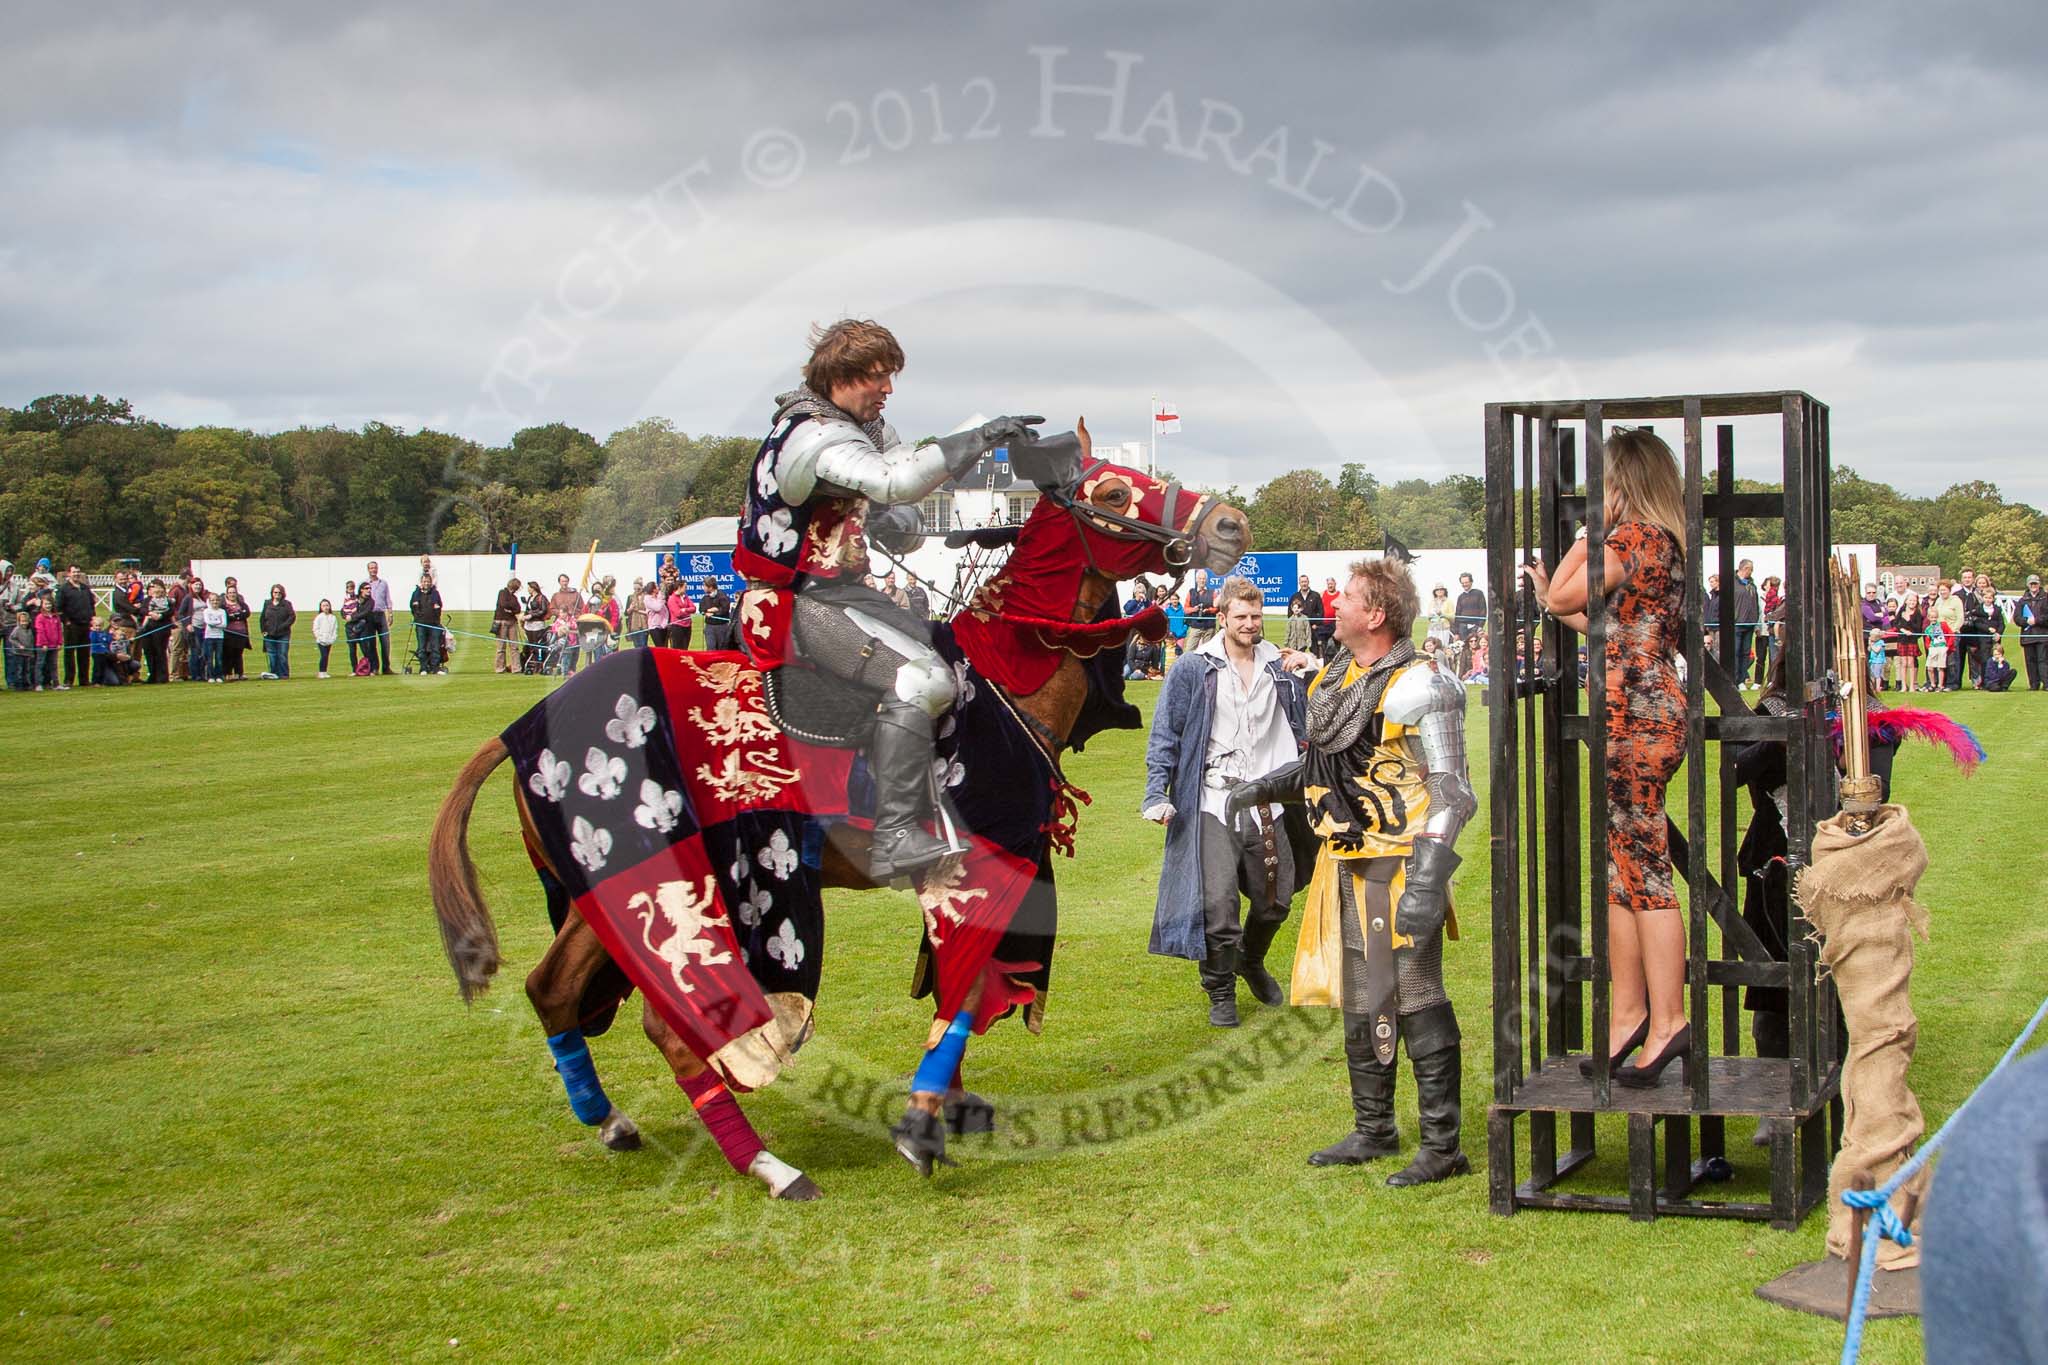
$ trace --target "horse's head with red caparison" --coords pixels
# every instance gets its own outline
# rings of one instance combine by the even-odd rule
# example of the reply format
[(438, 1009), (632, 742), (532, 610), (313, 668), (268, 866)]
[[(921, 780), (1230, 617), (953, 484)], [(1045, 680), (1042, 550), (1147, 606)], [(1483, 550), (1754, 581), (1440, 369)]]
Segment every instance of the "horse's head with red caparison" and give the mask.
[[(1214, 497), (1096, 457), (1084, 418), (1076, 422), (1075, 441), (1051, 443), (1065, 454), (1040, 463), (1032, 474), (1042, 494), (1019, 540), (1006, 574), (1014, 583), (1037, 582), (1035, 614), (1068, 618), (1084, 573), (1113, 583), (1145, 574), (1179, 574), (1200, 568), (1219, 576), (1229, 572), (1251, 547), (1248, 520), (1240, 509)], [(1055, 612), (1047, 591), (1066, 605)]]

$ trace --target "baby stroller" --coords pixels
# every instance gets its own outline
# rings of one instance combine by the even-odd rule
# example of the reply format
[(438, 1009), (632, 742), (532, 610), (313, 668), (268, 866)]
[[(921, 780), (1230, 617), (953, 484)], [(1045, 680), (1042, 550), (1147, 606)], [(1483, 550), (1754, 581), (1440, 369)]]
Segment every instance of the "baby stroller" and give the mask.
[(412, 640), (403, 670), (406, 675), (435, 673), (448, 669), (449, 636), (438, 626), (416, 626), (412, 633)]
[(545, 675), (548, 671), (551, 654), (550, 631), (547, 622), (529, 620), (523, 623), (524, 646), (521, 651), (519, 672), (531, 676)]

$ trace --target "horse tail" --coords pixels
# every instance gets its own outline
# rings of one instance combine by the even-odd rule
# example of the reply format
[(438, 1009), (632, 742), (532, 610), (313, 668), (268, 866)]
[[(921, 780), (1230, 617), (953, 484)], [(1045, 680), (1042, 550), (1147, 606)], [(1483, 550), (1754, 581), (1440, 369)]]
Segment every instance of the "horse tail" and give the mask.
[(477, 794), (492, 771), (510, 755), (501, 738), (494, 736), (484, 742), (462, 770), (439, 809), (431, 832), (428, 859), (429, 883), (444, 947), (466, 1004), (486, 992), (501, 963), (495, 923), (483, 899), (467, 843), (468, 824)]

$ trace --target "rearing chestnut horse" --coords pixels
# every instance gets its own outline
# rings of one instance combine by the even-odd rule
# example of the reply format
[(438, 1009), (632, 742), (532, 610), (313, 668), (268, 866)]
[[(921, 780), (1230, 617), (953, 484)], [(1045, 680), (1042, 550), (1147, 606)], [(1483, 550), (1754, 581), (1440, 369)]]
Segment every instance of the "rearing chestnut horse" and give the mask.
[[(509, 756), (520, 774), (514, 793), (525, 843), (546, 892), (558, 934), (525, 983), (576, 1115), (616, 1151), (639, 1146), (638, 1128), (606, 1098), (585, 1045), (636, 986), (644, 996), (643, 1025), (731, 1164), (786, 1200), (819, 1198), (816, 1183), (766, 1150), (731, 1093), (766, 1085), (810, 1035), (822, 945), (822, 887), (867, 887), (862, 775), (849, 751), (778, 729), (764, 704), (761, 676), (742, 654), (653, 650), (618, 652), (576, 676), (477, 751), (442, 804), (430, 839), (429, 880), (446, 951), (466, 1002), (484, 991), (500, 965), (498, 938), (465, 843), (470, 812), (485, 778)], [(1115, 583), (1139, 574), (1232, 569), (1249, 547), (1248, 524), (1239, 509), (1090, 457), (1085, 424), (1079, 425), (1081, 460), (1047, 482), (1006, 563), (934, 639), (962, 676), (962, 702), (941, 729), (937, 779), (972, 850), (929, 871), (918, 888), (926, 929), (917, 978), (936, 1000), (927, 1058), (946, 1058), (944, 1115), (954, 1133), (992, 1126), (992, 1110), (960, 1088), (958, 1057), (968, 1035), (1015, 1011), (1038, 1031), (1054, 934), (1049, 852), (1058, 843), (1071, 853), (1072, 790), (1059, 775), (1057, 754), (1099, 728), (1137, 725), (1136, 712), (1089, 678), (1121, 679), (1120, 652), (1132, 634), (1164, 630), (1158, 612), (1115, 618)], [(943, 1112), (922, 1066), (905, 1124)], [(925, 1175), (943, 1155), (943, 1129), (935, 1151), (897, 1144)]]

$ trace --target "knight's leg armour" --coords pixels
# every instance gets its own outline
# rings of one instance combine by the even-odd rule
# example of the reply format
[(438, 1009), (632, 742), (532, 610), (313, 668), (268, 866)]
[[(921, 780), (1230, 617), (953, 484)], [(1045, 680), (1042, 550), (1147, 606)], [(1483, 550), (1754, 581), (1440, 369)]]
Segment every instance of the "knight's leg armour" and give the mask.
[(952, 670), (928, 646), (897, 626), (893, 618), (875, 614), (865, 627), (848, 614), (862, 609), (830, 601), (826, 592), (804, 592), (797, 597), (793, 632), (799, 656), (820, 670), (877, 694), (877, 716), (868, 758), (877, 794), (868, 870), (877, 881), (914, 873), (939, 861), (953, 850), (922, 827), (929, 814), (934, 721), (953, 703)]

